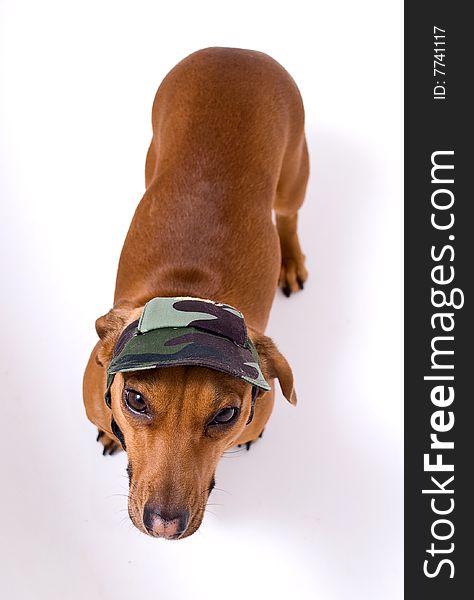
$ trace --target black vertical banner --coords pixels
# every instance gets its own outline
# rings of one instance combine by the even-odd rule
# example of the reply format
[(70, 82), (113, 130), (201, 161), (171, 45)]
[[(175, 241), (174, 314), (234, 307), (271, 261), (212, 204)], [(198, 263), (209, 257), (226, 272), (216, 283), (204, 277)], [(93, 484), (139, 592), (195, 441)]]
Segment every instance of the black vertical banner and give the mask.
[(466, 3), (424, 1), (405, 4), (405, 425), (405, 599), (463, 599), (473, 596), (474, 558), (473, 542), (474, 486), (474, 423), (472, 407), (474, 403), (474, 333), (473, 316), (474, 232), (473, 155), (472, 42), (474, 37)]

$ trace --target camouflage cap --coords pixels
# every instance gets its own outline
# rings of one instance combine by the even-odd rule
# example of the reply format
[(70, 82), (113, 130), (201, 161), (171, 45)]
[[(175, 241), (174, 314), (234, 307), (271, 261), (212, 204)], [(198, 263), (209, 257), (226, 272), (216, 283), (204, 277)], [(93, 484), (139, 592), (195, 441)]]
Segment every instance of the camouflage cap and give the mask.
[(107, 370), (107, 380), (106, 401), (110, 407), (110, 387), (117, 372), (134, 371), (147, 369), (186, 365), (207, 367), (240, 378), (256, 387), (267, 391), (271, 389), (264, 377), (260, 368), (258, 354), (247, 334), (247, 330), (242, 313), (231, 306), (197, 298), (180, 298), (159, 297), (151, 299), (145, 306), (139, 320), (135, 321), (125, 328), (115, 346), (111, 362)]

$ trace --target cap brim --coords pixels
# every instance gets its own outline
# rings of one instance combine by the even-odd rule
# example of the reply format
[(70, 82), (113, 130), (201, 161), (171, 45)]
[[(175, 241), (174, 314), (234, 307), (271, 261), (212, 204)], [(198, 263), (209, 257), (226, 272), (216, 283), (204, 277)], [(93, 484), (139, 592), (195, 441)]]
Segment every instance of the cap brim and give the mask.
[(177, 366), (203, 366), (239, 378), (257, 387), (267, 391), (272, 389), (263, 376), (258, 361), (258, 356), (250, 341), (243, 347), (224, 337), (192, 327), (179, 327), (177, 328), (162, 328), (135, 335), (128, 340), (120, 352), (114, 357), (107, 370), (109, 375), (119, 372), (132, 371)]

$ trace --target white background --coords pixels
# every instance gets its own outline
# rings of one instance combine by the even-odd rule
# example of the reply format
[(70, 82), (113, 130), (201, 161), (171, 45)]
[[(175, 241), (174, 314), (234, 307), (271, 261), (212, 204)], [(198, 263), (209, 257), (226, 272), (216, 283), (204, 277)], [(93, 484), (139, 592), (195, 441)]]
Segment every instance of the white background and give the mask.
[[(0, 107), (1, 199), (1, 405), (0, 438), (2, 460), (0, 594), (9, 600), (244, 599), (392, 600), (402, 595), (402, 2), (360, 0), (318, 1), (153, 2), (19, 0), (1, 2), (1, 103)], [(94, 320), (110, 308), (119, 253), (134, 209), (144, 190), (144, 160), (151, 134), (150, 115), (155, 90), (168, 70), (191, 51), (214, 44), (263, 50), (281, 62), (298, 82), (305, 104), (312, 176), (301, 220), (301, 238), (311, 276), (303, 293), (289, 299), (277, 294), (268, 331), (294, 366), (299, 402), (295, 410), (280, 397), (264, 438), (249, 451), (223, 457), (217, 475), (217, 488), (201, 529), (188, 540), (171, 542), (148, 538), (130, 526), (126, 511), (125, 455), (103, 458), (82, 406), (80, 379), (95, 337)]]

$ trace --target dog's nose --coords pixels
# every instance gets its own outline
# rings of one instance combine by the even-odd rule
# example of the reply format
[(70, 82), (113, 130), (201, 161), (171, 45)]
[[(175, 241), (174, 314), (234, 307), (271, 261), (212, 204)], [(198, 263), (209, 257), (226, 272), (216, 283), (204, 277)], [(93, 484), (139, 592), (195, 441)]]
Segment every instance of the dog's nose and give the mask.
[(189, 514), (187, 510), (179, 511), (171, 511), (152, 503), (147, 503), (144, 508), (143, 519), (145, 527), (150, 534), (156, 537), (162, 537), (168, 539), (173, 539), (184, 533), (187, 527), (189, 518)]

